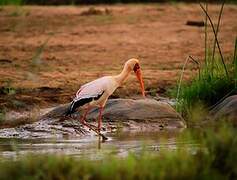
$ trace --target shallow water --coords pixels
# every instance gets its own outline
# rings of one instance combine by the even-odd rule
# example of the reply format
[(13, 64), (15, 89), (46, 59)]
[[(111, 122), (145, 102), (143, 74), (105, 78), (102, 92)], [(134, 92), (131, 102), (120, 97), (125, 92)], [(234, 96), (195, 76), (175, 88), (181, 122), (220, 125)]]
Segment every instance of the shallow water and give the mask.
[(100, 138), (95, 136), (90, 136), (83, 138), (67, 139), (69, 138), (57, 139), (15, 139), (0, 139), (0, 156), (7, 158), (14, 159), (20, 156), (25, 155), (29, 153), (52, 154), (62, 154), (75, 157), (85, 157), (91, 159), (100, 159), (108, 155), (113, 155), (121, 157), (125, 157), (131, 152), (139, 154), (145, 151), (148, 151), (152, 153), (159, 153), (159, 151), (163, 149), (172, 150), (176, 149), (177, 147), (190, 148), (190, 150), (194, 150), (198, 145), (197, 143), (188, 139), (184, 139), (180, 140), (176, 137), (182, 134), (182, 132), (174, 131), (164, 131), (160, 132), (138, 132), (134, 133), (125, 132), (107, 133), (106, 135), (109, 139), (102, 143)]

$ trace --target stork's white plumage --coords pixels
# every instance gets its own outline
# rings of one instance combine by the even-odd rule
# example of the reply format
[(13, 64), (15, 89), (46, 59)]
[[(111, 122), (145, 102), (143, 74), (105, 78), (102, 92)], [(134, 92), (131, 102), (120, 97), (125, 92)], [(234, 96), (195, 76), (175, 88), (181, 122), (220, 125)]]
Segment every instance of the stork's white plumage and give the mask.
[(126, 62), (122, 71), (119, 75), (113, 76), (106, 76), (95, 80), (84, 85), (77, 91), (76, 96), (72, 102), (68, 111), (67, 114), (68, 115), (72, 114), (79, 107), (87, 108), (86, 109), (86, 111), (82, 119), (81, 118), (81, 123), (86, 125), (85, 121), (87, 113), (91, 107), (95, 106), (100, 107), (100, 114), (98, 120), (98, 129), (100, 132), (101, 126), (102, 114), (103, 108), (105, 105), (110, 95), (126, 80), (132, 70), (133, 71), (135, 72), (140, 84), (142, 94), (145, 98), (144, 87), (139, 60), (132, 58), (134, 59), (131, 59)]

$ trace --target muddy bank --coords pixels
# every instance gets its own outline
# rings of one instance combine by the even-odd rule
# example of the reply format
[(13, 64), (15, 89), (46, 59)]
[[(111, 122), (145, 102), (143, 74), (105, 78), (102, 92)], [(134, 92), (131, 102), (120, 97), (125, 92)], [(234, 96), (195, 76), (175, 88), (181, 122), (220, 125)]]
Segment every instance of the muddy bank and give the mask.
[[(186, 127), (184, 120), (180, 116), (167, 102), (157, 101), (153, 99), (141, 99), (137, 100), (127, 99), (110, 99), (107, 104), (103, 113), (103, 124), (102, 133), (105, 133), (118, 130), (127, 131), (159, 131), (167, 129), (181, 129)], [(0, 137), (4, 137), (11, 138), (9, 137), (22, 138), (61, 138), (65, 136), (70, 137), (80, 137), (90, 135), (95, 135), (95, 133), (88, 128), (81, 125), (79, 120), (83, 110), (78, 110), (80, 111), (73, 114), (72, 118), (64, 117), (65, 113), (68, 107), (68, 103), (55, 108), (45, 110), (45, 111), (38, 119), (38, 121), (31, 124), (22, 125), (18, 127), (1, 129), (0, 132)], [(96, 125), (96, 121), (98, 114), (98, 109), (94, 108), (89, 112), (88, 116), (88, 120), (91, 124)]]
[[(16, 95), (0, 94), (0, 106), (17, 109), (37, 105), (41, 108), (69, 102), (71, 97), (81, 85), (104, 75), (114, 75), (120, 72), (125, 61), (130, 58), (135, 57), (140, 59), (144, 75), (144, 81), (147, 93), (153, 95), (165, 93), (168, 88), (176, 85), (183, 63), (189, 54), (198, 59), (202, 60), (204, 49), (204, 27), (188, 26), (187, 21), (203, 21), (205, 18), (198, 4), (173, 3), (175, 4), (145, 4), (134, 5), (94, 6), (97, 11), (106, 12), (106, 8), (111, 13), (85, 13), (90, 11), (91, 6), (46, 6), (0, 7), (0, 86), (5, 89), (9, 87), (16, 91)], [(221, 30), (218, 36), (224, 54), (229, 54), (233, 52), (235, 35), (237, 30), (236, 22), (237, 6), (233, 5), (225, 5), (222, 20)], [(138, 94), (137, 85), (134, 81), (136, 77), (131, 77), (125, 85), (116, 91), (114, 95), (121, 98), (131, 98), (131, 94)], [(210, 4), (208, 9), (211, 16), (216, 24), (220, 5)], [(198, 70), (195, 65), (189, 64), (184, 73), (185, 81)], [(46, 46), (42, 46), (49, 37)], [(28, 91), (20, 91), (24, 88)]]

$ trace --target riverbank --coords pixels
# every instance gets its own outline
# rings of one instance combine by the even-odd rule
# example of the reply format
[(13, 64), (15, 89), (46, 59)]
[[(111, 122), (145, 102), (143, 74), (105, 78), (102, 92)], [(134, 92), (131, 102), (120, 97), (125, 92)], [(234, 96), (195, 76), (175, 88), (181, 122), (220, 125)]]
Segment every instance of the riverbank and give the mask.
[[(0, 14), (0, 42), (1, 46), (0, 51), (0, 85), (0, 102), (1, 109), (15, 109), (19, 110), (30, 109), (34, 107), (44, 108), (68, 102), (82, 84), (102, 76), (116, 74), (120, 72), (125, 61), (132, 57), (138, 57), (141, 61), (146, 90), (147, 94), (153, 96), (166, 95), (168, 89), (176, 85), (183, 64), (188, 55), (202, 59), (204, 50), (204, 27), (186, 25), (188, 21), (201, 21), (205, 18), (198, 4), (190, 4), (176, 3), (174, 4), (150, 4), (99, 6), (94, 6), (94, 11), (90, 10), (92, 6), (77, 6), (43, 7), (39, 6), (1, 7)], [(233, 5), (226, 5), (222, 20), (221, 32), (219, 36), (221, 45), (224, 53), (229, 54), (233, 52), (236, 27), (235, 18), (237, 14), (237, 7)], [(126, 84), (115, 92), (113, 97), (127, 98), (139, 95), (138, 84), (133, 82), (136, 77), (131, 77)], [(197, 70), (195, 66), (191, 64), (185, 71), (184, 80), (190, 79)], [(210, 16), (218, 17), (219, 6), (212, 4), (209, 8)]]

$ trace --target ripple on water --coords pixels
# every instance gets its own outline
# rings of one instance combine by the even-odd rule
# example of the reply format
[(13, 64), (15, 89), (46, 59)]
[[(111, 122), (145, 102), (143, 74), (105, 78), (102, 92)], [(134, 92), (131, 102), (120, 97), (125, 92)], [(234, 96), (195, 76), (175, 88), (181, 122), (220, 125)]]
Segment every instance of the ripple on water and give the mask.
[(163, 149), (172, 150), (176, 149), (178, 145), (178, 147), (182, 147), (189, 148), (192, 150), (198, 147), (198, 144), (189, 140), (180, 142), (176, 138), (178, 134), (183, 133), (176, 131), (163, 131), (165, 132), (139, 133), (130, 133), (126, 132), (116, 133), (108, 133), (107, 135), (109, 138), (107, 142), (101, 143), (99, 137), (92, 136), (88, 136), (84, 138), (77, 138), (69, 139), (65, 138), (57, 139), (8, 139), (0, 139), (0, 155), (5, 158), (9, 158), (14, 159), (22, 155), (25, 155), (30, 153), (49, 154), (62, 154), (75, 157), (86, 157), (93, 160), (96, 159), (101, 159), (107, 155), (111, 155), (121, 157), (125, 157), (131, 152), (139, 154), (145, 151), (148, 151), (154, 153), (159, 153), (159, 151)]

